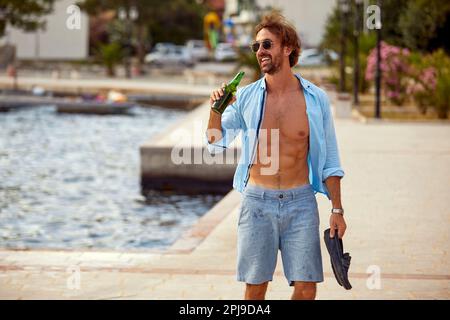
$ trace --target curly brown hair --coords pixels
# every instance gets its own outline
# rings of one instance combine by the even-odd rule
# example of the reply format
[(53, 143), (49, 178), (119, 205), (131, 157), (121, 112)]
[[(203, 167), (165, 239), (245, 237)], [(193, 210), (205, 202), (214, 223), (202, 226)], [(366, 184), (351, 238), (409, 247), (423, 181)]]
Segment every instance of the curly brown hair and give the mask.
[(276, 35), (281, 39), (281, 45), (289, 47), (293, 50), (289, 56), (290, 67), (296, 66), (301, 50), (301, 42), (295, 28), (283, 15), (278, 12), (271, 12), (263, 17), (261, 22), (255, 27), (255, 31), (254, 36), (256, 36), (260, 30), (267, 28), (271, 32)]

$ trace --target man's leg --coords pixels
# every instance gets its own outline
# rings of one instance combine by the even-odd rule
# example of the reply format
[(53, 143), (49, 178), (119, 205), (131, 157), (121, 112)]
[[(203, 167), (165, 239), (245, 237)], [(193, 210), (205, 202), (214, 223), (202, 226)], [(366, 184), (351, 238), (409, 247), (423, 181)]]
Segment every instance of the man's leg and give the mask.
[(294, 291), (291, 298), (294, 300), (301, 299), (315, 299), (317, 282), (323, 282), (323, 273), (320, 243), (319, 224), (320, 222), (317, 202), (311, 185), (295, 189), (295, 199), (287, 203), (283, 212), (286, 223), (286, 228), (280, 230), (281, 252), (283, 263), (284, 272), (290, 286), (294, 286)]
[(245, 296), (245, 300), (264, 300), (268, 285), (268, 281), (261, 284), (256, 285), (247, 283), (246, 286)]
[(278, 196), (273, 202), (271, 199), (264, 199), (264, 189), (251, 186), (247, 186), (244, 194), (238, 221), (237, 262), (237, 280), (246, 283), (244, 299), (264, 299), (268, 284), (272, 279), (276, 265), (279, 246), (279, 240), (277, 215), (279, 204)]
[(294, 284), (294, 290), (292, 295), (291, 300), (314, 300), (316, 296), (316, 283), (314, 282), (309, 282), (295, 281)]

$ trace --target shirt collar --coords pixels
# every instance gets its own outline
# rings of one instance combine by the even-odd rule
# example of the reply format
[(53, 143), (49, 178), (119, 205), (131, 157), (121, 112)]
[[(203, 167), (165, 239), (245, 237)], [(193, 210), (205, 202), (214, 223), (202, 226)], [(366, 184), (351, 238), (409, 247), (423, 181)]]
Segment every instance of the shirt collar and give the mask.
[(264, 76), (259, 80), (257, 81), (261, 82), (259, 84), (261, 89), (267, 90), (266, 89), (266, 85), (265, 78)]
[(302, 86), (304, 90), (309, 91), (307, 92), (315, 96), (315, 91), (313, 89), (310, 82), (307, 80), (303, 78), (298, 74), (295, 74), (298, 80), (299, 79)]
[[(307, 92), (315, 96), (315, 93), (313, 89), (311, 87), (311, 83), (305, 79), (303, 78), (298, 74), (294, 74), (296, 77), (300, 82), (304, 90), (309, 91)], [(266, 90), (266, 83), (264, 75), (259, 81), (260, 82), (259, 84), (260, 88)]]

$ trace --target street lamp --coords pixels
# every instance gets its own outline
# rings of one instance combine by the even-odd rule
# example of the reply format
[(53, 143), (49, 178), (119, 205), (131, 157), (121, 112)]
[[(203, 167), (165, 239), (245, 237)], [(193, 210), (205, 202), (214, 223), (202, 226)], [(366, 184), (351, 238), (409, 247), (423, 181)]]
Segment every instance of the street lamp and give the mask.
[(129, 12), (129, 16), (132, 21), (138, 20), (137, 19), (139, 15), (139, 13), (136, 7), (135, 8), (134, 6), (130, 8)]
[(338, 5), (339, 3), (339, 8), (341, 19), (341, 33), (340, 44), (341, 48), (340, 57), (340, 78), (339, 91), (344, 93), (346, 87), (345, 82), (346, 77), (345, 76), (345, 65), (346, 43), (346, 16), (350, 9), (349, 5), (348, 0), (339, 0)]
[(131, 65), (130, 61), (131, 57), (132, 35), (132, 23), (137, 20), (139, 16), (139, 12), (135, 6), (131, 6), (130, 8), (122, 8), (124, 7), (119, 8), (118, 15), (119, 19), (125, 22), (126, 33), (125, 50), (125, 66), (126, 78), (131, 78)]
[(361, 26), (360, 19), (360, 13), (361, 7), (363, 0), (354, 0), (355, 4), (354, 23), (354, 58), (353, 91), (353, 101), (354, 105), (359, 106), (359, 85), (360, 72), (359, 49), (359, 44), (360, 24)]
[(376, 86), (375, 109), (375, 118), (381, 119), (381, 29), (382, 25), (381, 20), (381, 6), (382, 2), (381, 0), (377, 0), (377, 4), (380, 9), (380, 15), (376, 22), (377, 38), (377, 46), (376, 73), (376, 77), (375, 82)]

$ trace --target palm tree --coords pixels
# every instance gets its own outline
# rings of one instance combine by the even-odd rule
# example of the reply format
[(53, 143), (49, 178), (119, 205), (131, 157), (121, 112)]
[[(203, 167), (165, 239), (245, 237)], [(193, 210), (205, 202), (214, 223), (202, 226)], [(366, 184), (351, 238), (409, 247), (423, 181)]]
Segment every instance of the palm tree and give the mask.
[(103, 44), (101, 43), (98, 47), (96, 51), (97, 60), (103, 64), (106, 68), (107, 75), (111, 77), (115, 77), (115, 66), (121, 62), (123, 58), (123, 50), (118, 42), (111, 42), (113, 43)]
[(256, 81), (257, 80), (262, 76), (260, 67), (257, 59), (255, 54), (253, 52), (243, 49), (239, 49), (238, 52), (238, 64), (237, 69), (239, 69), (243, 67), (249, 68), (251, 70), (252, 74), (252, 82)]

